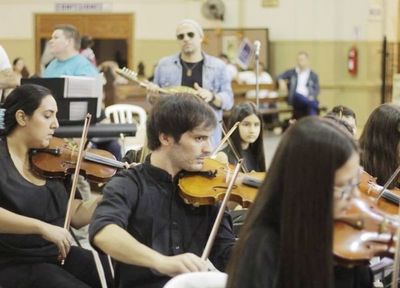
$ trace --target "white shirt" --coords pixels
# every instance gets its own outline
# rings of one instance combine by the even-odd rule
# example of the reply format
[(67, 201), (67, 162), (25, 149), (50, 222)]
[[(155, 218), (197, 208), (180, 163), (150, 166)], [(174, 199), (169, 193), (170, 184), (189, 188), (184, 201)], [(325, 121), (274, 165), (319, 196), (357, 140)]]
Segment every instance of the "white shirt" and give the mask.
[(8, 57), (5, 51), (1, 45), (0, 46), (0, 70), (9, 69), (11, 69), (11, 65)]
[[(238, 82), (240, 83), (249, 84), (251, 85), (256, 84), (256, 76), (254, 72), (255, 71), (244, 71), (238, 73)], [(258, 76), (259, 84), (270, 84), (274, 83), (272, 78), (267, 72), (264, 71)], [(276, 97), (275, 93), (271, 93), (275, 91), (264, 90), (260, 90), (259, 92), (259, 96), (260, 98), (271, 97)], [(256, 94), (256, 90), (250, 90), (246, 92), (246, 98), (255, 98)]]
[(309, 93), (307, 86), (307, 82), (309, 78), (311, 69), (305, 69), (307, 70), (300, 71), (300, 69), (296, 68), (296, 71), (298, 76), (297, 83), (296, 92), (306, 97), (308, 97)]
[[(0, 44), (0, 71), (7, 69), (11, 69), (11, 65), (7, 54), (2, 46)], [(3, 89), (0, 89), (0, 100), (2, 99), (3, 91)], [(5, 92), (6, 90), (5, 94), (8, 94), (6, 89)], [(7, 91), (10, 92), (11, 90)]]

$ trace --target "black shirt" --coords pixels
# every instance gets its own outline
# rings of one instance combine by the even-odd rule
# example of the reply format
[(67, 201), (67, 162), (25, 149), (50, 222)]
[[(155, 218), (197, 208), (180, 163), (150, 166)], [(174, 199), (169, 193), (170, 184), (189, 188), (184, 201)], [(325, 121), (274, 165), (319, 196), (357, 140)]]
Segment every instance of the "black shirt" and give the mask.
[[(202, 78), (203, 72), (202, 74), (204, 60), (198, 61), (200, 62), (192, 63), (186, 62), (181, 59), (180, 59), (182, 67), (182, 81), (181, 85), (184, 86), (194, 88), (194, 83), (197, 83), (201, 88), (202, 86)], [(190, 70), (189, 74), (188, 70)]]
[[(257, 156), (253, 153), (250, 147), (248, 149), (242, 150), (241, 154), (239, 157), (243, 159), (243, 167), (245, 167), (247, 171), (251, 172), (252, 171), (261, 172), (265, 172), (266, 171), (261, 171), (261, 169), (258, 164), (257, 160)], [(235, 155), (230, 146), (228, 145), (227, 147), (222, 150), (228, 157), (228, 162), (231, 164), (235, 164), (239, 161), (238, 160)]]
[[(252, 248), (243, 250), (240, 256), (236, 267), (237, 271), (246, 271), (238, 274), (242, 276), (236, 278), (236, 287), (250, 287), (254, 288), (271, 287), (276, 287), (277, 269), (278, 268), (280, 243), (279, 234), (271, 228), (258, 227), (248, 232), (246, 246)], [(362, 266), (349, 268), (334, 266), (334, 279), (335, 283), (334, 287), (341, 288), (372, 288), (373, 278), (371, 271), (367, 266)]]
[[(276, 277), (278, 265), (278, 252), (280, 248), (279, 239), (279, 235), (273, 230), (270, 228), (258, 227), (249, 231), (249, 235), (246, 235), (246, 248), (242, 250), (240, 255), (235, 255), (237, 258), (237, 266), (235, 267), (235, 271), (231, 271), (233, 275), (237, 273), (235, 279), (235, 287), (249, 287), (254, 288), (275, 287)], [(232, 277), (230, 274), (228, 277)]]
[[(44, 222), (63, 227), (68, 199), (68, 195), (63, 181), (48, 179), (43, 186), (34, 185), (21, 176), (14, 164), (10, 156), (7, 146), (6, 141), (0, 139), (0, 169), (1, 173), (0, 182), (0, 207), (20, 215), (38, 219)], [(39, 235), (28, 235), (8, 234), (0, 233), (0, 267), (9, 263), (17, 263), (52, 262), (57, 262), (58, 250), (54, 244), (44, 239)]]
[[(108, 224), (115, 224), (126, 230), (137, 240), (162, 254), (171, 256), (189, 252), (201, 256), (218, 211), (218, 206), (205, 206), (195, 207), (185, 204), (178, 192), (177, 179), (173, 179), (167, 172), (150, 164), (148, 157), (145, 163), (119, 172), (105, 185), (103, 198), (96, 210), (89, 232), (91, 242), (96, 233)], [(117, 262), (116, 269), (116, 280), (119, 287), (162, 287), (170, 278), (159, 274), (152, 270), (142, 267)], [(232, 230), (232, 224), (229, 215), (225, 213), (210, 256), (210, 260), (218, 269), (223, 270), (228, 260), (229, 254), (235, 240)]]

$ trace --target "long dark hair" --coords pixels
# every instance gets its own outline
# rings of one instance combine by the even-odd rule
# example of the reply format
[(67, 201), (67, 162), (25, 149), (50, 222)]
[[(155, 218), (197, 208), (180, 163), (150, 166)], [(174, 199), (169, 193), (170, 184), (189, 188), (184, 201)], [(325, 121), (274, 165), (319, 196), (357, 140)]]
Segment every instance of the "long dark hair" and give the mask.
[[(264, 275), (266, 265), (265, 254), (255, 252), (251, 257), (256, 271), (248, 271), (248, 263), (242, 262), (247, 249), (255, 249), (264, 245), (263, 240), (267, 230), (277, 235), (277, 260), (272, 264), (276, 269), (276, 274), (272, 275), (274, 279), (272, 288), (318, 288), (323, 287), (329, 288), (333, 286), (333, 262), (332, 258), (333, 224), (333, 192), (335, 173), (358, 149), (350, 134), (329, 120), (315, 117), (307, 117), (300, 120), (288, 129), (284, 135), (273, 159), (266, 179), (260, 188), (253, 205), (249, 211), (248, 217), (241, 231), (239, 241), (233, 253), (233, 257), (228, 267), (228, 288), (242, 287), (243, 283), (249, 282), (245, 287), (262, 287), (251, 279), (252, 275)], [(250, 237), (257, 240), (260, 245), (246, 247)]]
[[(21, 71), (20, 70), (20, 75), (21, 73), (22, 78), (27, 78), (31, 75), (30, 74), (25, 64), (24, 65)], [(14, 69), (18, 62), (20, 60), (24, 61), (25, 60), (21, 57), (18, 57), (13, 60), (13, 67)]]
[[(400, 106), (393, 104), (382, 104), (373, 111), (369, 117), (364, 128), (361, 136), (359, 140), (361, 151), (361, 164), (368, 173), (377, 178), (377, 184), (384, 185), (385, 183), (400, 164), (399, 150), (400, 140)], [(398, 185), (399, 177), (390, 184), (388, 188), (393, 188)]]
[(4, 129), (0, 131), (0, 136), (6, 136), (11, 133), (13, 129), (17, 126), (15, 115), (18, 110), (22, 110), (26, 115), (31, 116), (34, 112), (40, 105), (43, 99), (44, 98), (49, 95), (52, 95), (51, 91), (47, 88), (39, 85), (33, 84), (26, 84), (18, 87), (13, 90), (7, 97), (1, 108), (7, 109), (4, 116)]
[[(262, 118), (257, 112), (256, 106), (251, 102), (238, 103), (232, 110), (228, 123), (228, 130), (237, 122), (241, 122), (245, 118), (250, 115), (255, 114), (259, 118), (260, 122), (260, 134), (255, 142), (250, 144), (248, 148), (252, 154), (256, 156), (257, 161), (257, 165), (261, 171), (266, 171), (263, 141), (263, 124)], [(243, 156), (243, 150), (241, 144), (242, 140), (240, 136), (239, 129), (237, 129), (231, 134), (231, 139), (234, 147), (239, 154), (240, 157)]]

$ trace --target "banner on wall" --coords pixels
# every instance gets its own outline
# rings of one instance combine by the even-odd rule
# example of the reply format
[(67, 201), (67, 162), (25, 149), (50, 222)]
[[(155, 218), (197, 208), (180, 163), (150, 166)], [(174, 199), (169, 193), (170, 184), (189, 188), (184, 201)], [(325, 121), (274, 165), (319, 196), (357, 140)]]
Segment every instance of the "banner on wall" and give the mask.
[(73, 3), (57, 2), (59, 3), (55, 3), (55, 11), (58, 12), (92, 12), (111, 11), (112, 9), (112, 4), (110, 3), (98, 3), (92, 2), (94, 3), (86, 2), (82, 3), (76, 2), (78, 3)]
[(252, 50), (252, 44), (249, 40), (248, 38), (243, 38), (242, 42), (240, 44), (238, 51), (236, 62), (242, 69), (246, 70), (248, 67), (250, 62), (253, 55)]

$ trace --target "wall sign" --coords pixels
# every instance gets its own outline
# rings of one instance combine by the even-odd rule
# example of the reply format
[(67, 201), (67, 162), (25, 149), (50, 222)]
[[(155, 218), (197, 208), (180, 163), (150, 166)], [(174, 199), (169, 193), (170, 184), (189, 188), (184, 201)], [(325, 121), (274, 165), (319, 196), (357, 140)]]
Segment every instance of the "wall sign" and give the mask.
[(92, 3), (88, 2), (82, 3), (67, 3), (61, 2), (59, 3), (55, 3), (55, 11), (60, 12), (96, 12), (107, 11), (111, 11), (112, 5), (111, 3)]

